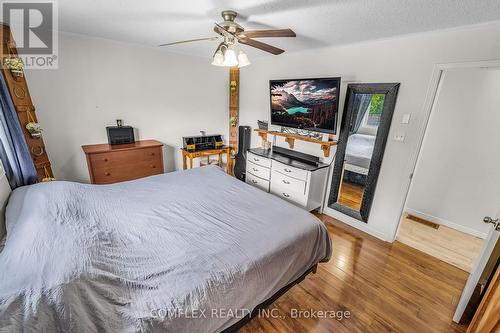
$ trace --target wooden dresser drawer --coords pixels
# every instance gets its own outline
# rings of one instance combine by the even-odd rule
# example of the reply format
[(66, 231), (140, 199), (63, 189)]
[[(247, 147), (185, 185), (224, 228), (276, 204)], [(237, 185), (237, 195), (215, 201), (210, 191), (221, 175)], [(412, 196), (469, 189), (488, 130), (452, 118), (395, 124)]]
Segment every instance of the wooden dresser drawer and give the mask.
[(248, 160), (247, 165), (246, 172), (263, 179), (268, 180), (270, 179), (270, 169), (253, 163), (249, 161)]
[(147, 140), (143, 141), (139, 141), (133, 144), (116, 145), (112, 146), (108, 145), (100, 145), (82, 146), (87, 156), (87, 160), (91, 181), (95, 184), (108, 184), (136, 179), (149, 176), (163, 173), (163, 160), (162, 145), (158, 141), (152, 140)]
[(138, 163), (117, 165), (106, 167), (93, 169), (94, 183), (97, 184), (108, 184), (141, 178), (162, 173), (163, 172), (160, 161), (143, 161)]
[(247, 161), (261, 166), (267, 168), (271, 168), (271, 160), (267, 158), (262, 157), (248, 152), (247, 155)]
[(146, 148), (134, 150), (119, 151), (113, 152), (107, 152), (90, 155), (90, 160), (94, 168), (105, 168), (113, 166), (120, 166), (124, 164), (131, 163), (135, 163), (149, 161), (159, 161), (161, 152), (161, 147), (153, 147), (151, 148)]
[(273, 160), (272, 163), (272, 169), (284, 175), (305, 181), (307, 180), (308, 171), (303, 169), (295, 168), (279, 162)]

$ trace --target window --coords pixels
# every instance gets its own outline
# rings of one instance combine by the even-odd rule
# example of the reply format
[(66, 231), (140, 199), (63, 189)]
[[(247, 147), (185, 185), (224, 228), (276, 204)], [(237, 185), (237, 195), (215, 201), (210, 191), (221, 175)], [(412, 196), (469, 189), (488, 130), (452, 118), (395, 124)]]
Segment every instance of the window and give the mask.
[(363, 120), (362, 127), (376, 128), (379, 126), (385, 98), (385, 94), (374, 94), (371, 99), (370, 104)]

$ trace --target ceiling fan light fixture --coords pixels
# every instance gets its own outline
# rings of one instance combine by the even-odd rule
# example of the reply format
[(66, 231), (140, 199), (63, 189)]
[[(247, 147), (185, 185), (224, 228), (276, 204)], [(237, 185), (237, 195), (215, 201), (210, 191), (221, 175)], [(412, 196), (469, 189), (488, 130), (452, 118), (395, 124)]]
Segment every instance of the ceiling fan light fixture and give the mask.
[(229, 47), (228, 47), (224, 54), (224, 59), (223, 66), (228, 67), (238, 66), (238, 60), (236, 56), (236, 54), (233, 48), (231, 46)]
[(240, 51), (238, 57), (238, 66), (239, 68), (247, 66), (251, 64), (251, 63), (248, 58), (247, 54), (241, 50)]
[(224, 66), (224, 55), (220, 49), (214, 54), (213, 60), (211, 64), (215, 66)]
[(218, 23), (216, 21), (213, 29), (218, 36), (212, 37), (198, 38), (168, 43), (159, 45), (160, 46), (168, 46), (186, 43), (204, 41), (208, 40), (213, 41), (218, 40), (220, 43), (216, 50), (212, 60), (212, 65), (226, 67), (232, 67), (237, 66), (241, 68), (251, 64), (247, 56), (239, 47), (240, 43), (250, 47), (256, 48), (274, 55), (282, 54), (284, 50), (252, 38), (277, 37), (296, 37), (295, 31), (288, 29), (278, 29), (256, 30), (245, 31), (244, 27), (234, 21), (238, 17), (238, 13), (232, 10), (224, 10), (221, 14), (225, 21)]

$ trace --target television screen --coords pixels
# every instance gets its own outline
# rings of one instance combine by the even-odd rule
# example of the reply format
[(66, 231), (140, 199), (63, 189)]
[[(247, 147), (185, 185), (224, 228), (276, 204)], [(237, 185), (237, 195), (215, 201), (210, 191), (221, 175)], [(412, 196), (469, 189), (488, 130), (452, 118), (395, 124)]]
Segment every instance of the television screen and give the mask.
[(336, 132), (338, 111), (338, 100), (341, 78), (322, 78), (319, 79), (270, 80), (271, 109), (271, 124), (313, 131), (323, 132), (335, 134)]

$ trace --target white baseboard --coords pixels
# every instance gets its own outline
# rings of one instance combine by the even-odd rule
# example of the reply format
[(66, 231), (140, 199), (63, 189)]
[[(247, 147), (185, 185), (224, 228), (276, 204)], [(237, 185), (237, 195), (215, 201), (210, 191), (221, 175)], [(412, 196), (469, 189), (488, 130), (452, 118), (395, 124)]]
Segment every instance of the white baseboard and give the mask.
[(415, 216), (436, 224), (443, 225), (456, 230), (479, 238), (486, 239), (487, 234), (473, 229), (468, 227), (463, 226), (442, 218), (437, 217), (427, 214), (420, 212), (410, 208), (406, 208), (404, 211)]
[(324, 207), (323, 213), (335, 219), (339, 220), (339, 221), (362, 231), (386, 242), (393, 242), (393, 239), (387, 235), (382, 233), (377, 230), (370, 228), (368, 224), (360, 221), (352, 217), (335, 210), (329, 207)]

